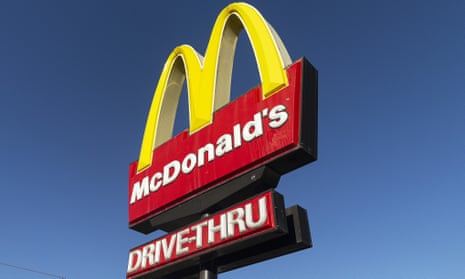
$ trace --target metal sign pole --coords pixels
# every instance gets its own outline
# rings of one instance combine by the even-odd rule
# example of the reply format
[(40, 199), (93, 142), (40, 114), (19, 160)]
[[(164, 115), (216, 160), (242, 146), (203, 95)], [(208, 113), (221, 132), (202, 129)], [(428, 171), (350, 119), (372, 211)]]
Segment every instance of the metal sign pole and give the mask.
[[(217, 279), (217, 273), (210, 270), (206, 268), (200, 271), (199, 279)], [(207, 218), (210, 214), (208, 213), (204, 213), (203, 215), (202, 213), (201, 219), (203, 219)]]
[(203, 269), (205, 270), (201, 270), (200, 273), (199, 279), (216, 279), (218, 278), (217, 273), (211, 271), (207, 269)]

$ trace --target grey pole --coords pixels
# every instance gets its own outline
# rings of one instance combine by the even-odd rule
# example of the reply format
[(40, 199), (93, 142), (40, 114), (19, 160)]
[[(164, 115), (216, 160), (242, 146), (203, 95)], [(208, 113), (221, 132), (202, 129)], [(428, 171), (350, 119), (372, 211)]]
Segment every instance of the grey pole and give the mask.
[[(212, 271), (208, 269), (202, 269), (200, 272), (199, 279), (217, 279), (217, 273)], [(207, 213), (203, 213), (201, 217), (203, 219), (209, 216), (209, 214)]]
[(211, 271), (207, 269), (205, 269), (200, 271), (200, 275), (199, 279), (217, 279), (217, 273)]

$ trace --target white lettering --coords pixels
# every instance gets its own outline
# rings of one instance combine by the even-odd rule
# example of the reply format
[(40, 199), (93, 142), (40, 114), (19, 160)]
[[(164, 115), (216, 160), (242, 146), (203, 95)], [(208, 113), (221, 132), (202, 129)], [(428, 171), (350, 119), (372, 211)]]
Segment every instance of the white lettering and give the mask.
[(157, 241), (155, 244), (156, 248), (155, 246), (155, 264), (158, 264), (160, 261), (161, 247), (160, 249), (161, 244), (160, 241)]
[(133, 204), (138, 200), (142, 199), (142, 197), (145, 197), (149, 195), (149, 178), (148, 176), (143, 178), (142, 183), (138, 182), (134, 183), (131, 198), (130, 204)]
[(213, 245), (220, 247), (237, 240), (253, 235), (258, 238), (261, 232), (269, 232), (269, 230), (261, 231), (267, 228), (271, 229), (277, 225), (270, 222), (274, 215), (273, 205), (267, 200), (271, 197), (271, 193), (266, 193), (258, 197), (254, 198), (235, 207), (213, 216), (207, 217), (195, 224), (183, 228), (176, 232), (170, 233), (147, 244), (140, 246), (129, 253), (127, 273), (145, 272), (154, 268), (158, 265), (168, 264), (179, 260), (186, 255), (197, 257), (197, 253), (204, 251)]
[(238, 208), (227, 212), (228, 228), (228, 236), (230, 237), (234, 236), (235, 232), (235, 226), (239, 227), (238, 228), (239, 233), (242, 233), (246, 231), (246, 228), (244, 220), (244, 209), (242, 208)]
[(152, 176), (150, 183), (150, 192), (156, 192), (161, 187), (162, 183), (162, 175), (159, 171)]
[(153, 265), (155, 262), (154, 255), (155, 249), (155, 245), (153, 244), (149, 244), (145, 246), (144, 246), (142, 250), (142, 268), (145, 268), (147, 264), (147, 260), (149, 260), (149, 265)]
[(261, 113), (256, 113), (254, 116), (254, 120), (246, 123), (243, 128), (242, 135), (243, 139), (247, 142), (249, 142), (256, 138), (261, 136), (262, 134), (263, 136), (263, 130)]
[(176, 250), (176, 256), (179, 256), (188, 252), (189, 252), (189, 248), (187, 247), (183, 247), (183, 244), (189, 242), (189, 238), (184, 238), (184, 236), (190, 232), (190, 229), (188, 228), (185, 229), (177, 233)]
[(168, 245), (167, 240), (167, 238), (163, 238), (161, 242), (162, 249), (165, 260), (167, 260), (171, 258), (173, 252), (174, 246), (175, 248), (176, 239), (177, 235), (175, 233), (171, 238)]
[(201, 248), (202, 246), (203, 241), (203, 237), (202, 228), (207, 225), (207, 221), (205, 221), (203, 222), (193, 226), (192, 227), (191, 229), (195, 231), (196, 231), (196, 248)]
[(269, 117), (270, 121), (268, 125), (272, 128), (278, 128), (282, 126), (288, 119), (288, 114), (286, 111), (286, 107), (283, 105), (277, 105), (270, 110)]
[(246, 224), (248, 228), (253, 229), (257, 229), (263, 226), (268, 218), (268, 216), (266, 206), (266, 197), (262, 197), (258, 202), (259, 206), (259, 217), (258, 221), (254, 221), (253, 219), (253, 215), (252, 204), (250, 203), (246, 204), (245, 207), (245, 214)]
[(127, 272), (128, 273), (134, 272), (135, 271), (140, 267), (142, 255), (141, 256), (141, 251), (137, 250), (135, 250), (130, 252), (129, 257)]
[(204, 165), (205, 164), (204, 157), (205, 152), (207, 152), (208, 156), (208, 162), (209, 162), (213, 161), (214, 157), (214, 146), (212, 143), (208, 143), (208, 144), (198, 150), (198, 166), (200, 167)]
[(196, 155), (192, 153), (189, 153), (184, 159), (182, 163), (182, 172), (185, 174), (187, 174), (191, 172), (196, 165), (197, 159)]
[(169, 163), (170, 164), (165, 165), (163, 172), (163, 185), (165, 186), (170, 183), (174, 181), (178, 176), (180, 171), (180, 162), (176, 160), (173, 161)]
[(233, 150), (231, 134), (224, 134), (217, 140), (217, 144), (216, 151), (215, 153), (217, 157), (220, 157), (229, 152)]
[(235, 124), (233, 128), (234, 133), (234, 148), (237, 148), (241, 146), (242, 145), (241, 128), (240, 124)]
[(214, 219), (212, 219), (208, 220), (208, 243), (211, 244), (215, 242), (215, 233), (220, 232), (220, 239), (222, 240), (226, 239), (227, 235), (227, 225), (226, 214), (222, 214), (221, 216), (220, 214), (220, 223), (217, 225), (213, 224), (215, 223)]
[[(149, 195), (158, 191), (162, 186), (166, 186), (175, 181), (181, 173), (187, 175), (194, 171), (196, 167), (199, 168), (212, 161), (216, 158), (222, 157), (236, 149), (241, 147), (243, 142), (250, 142), (264, 134), (264, 129), (263, 118), (268, 118), (268, 127), (274, 129), (280, 128), (288, 121), (289, 117), (286, 106), (279, 104), (270, 109), (266, 108), (254, 114), (253, 120), (246, 122), (243, 126), (239, 123), (234, 125), (231, 133), (225, 133), (218, 137), (216, 143), (208, 143), (201, 147), (195, 152), (189, 153), (183, 158), (182, 162), (179, 160), (174, 160), (163, 166), (163, 170), (155, 173), (151, 176), (146, 176), (133, 184), (130, 202), (131, 205)], [(238, 222), (237, 226), (240, 226)]]

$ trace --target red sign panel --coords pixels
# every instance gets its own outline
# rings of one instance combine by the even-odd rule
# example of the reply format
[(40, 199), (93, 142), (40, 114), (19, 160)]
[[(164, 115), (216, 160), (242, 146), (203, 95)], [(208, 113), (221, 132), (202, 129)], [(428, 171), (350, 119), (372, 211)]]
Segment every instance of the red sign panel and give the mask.
[(272, 192), (267, 192), (207, 218), (133, 249), (130, 251), (127, 272), (127, 278), (135, 278), (153, 273), (167, 266), (182, 262), (189, 258), (198, 258), (213, 250), (218, 252), (225, 247), (232, 248), (230, 244), (253, 239), (254, 244), (271, 239), (269, 235), (275, 232), (275, 237), (286, 231), (285, 224), (284, 209), (282, 201), (277, 200), (276, 194)]
[(222, 184), (227, 181), (242, 174), (290, 153), (301, 147), (302, 84), (303, 59), (287, 68), (289, 86), (263, 100), (260, 88), (255, 88), (216, 112), (212, 124), (191, 135), (186, 130), (152, 151), (154, 160), (149, 168), (137, 174), (137, 161), (130, 165), (129, 174), (129, 225), (132, 227), (192, 198)]

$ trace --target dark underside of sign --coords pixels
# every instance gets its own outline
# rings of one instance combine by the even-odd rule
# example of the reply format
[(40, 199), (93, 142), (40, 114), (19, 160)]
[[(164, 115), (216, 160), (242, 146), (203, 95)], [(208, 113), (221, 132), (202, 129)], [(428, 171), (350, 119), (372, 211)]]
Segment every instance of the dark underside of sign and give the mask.
[[(300, 103), (299, 142), (297, 147), (260, 165), (256, 166), (237, 175), (217, 186), (211, 187), (206, 191), (191, 198), (156, 215), (152, 215), (141, 220), (130, 224), (130, 228), (146, 234), (159, 229), (169, 232), (177, 229), (188, 223), (198, 220), (203, 214), (217, 211), (252, 196), (277, 186), (280, 176), (311, 162), (317, 160), (318, 93), (318, 71), (303, 57), (296, 63), (301, 63), (301, 82)], [(270, 243), (266, 247), (274, 245)]]
[(191, 259), (167, 266), (154, 272), (134, 277), (138, 279), (198, 279), (201, 270), (210, 270), (213, 274), (225, 272), (242, 267), (295, 252), (301, 250), (312, 247), (312, 243), (307, 213), (305, 209), (295, 205), (285, 210), (287, 226), (287, 232), (277, 237), (264, 241), (254, 245), (254, 239), (250, 239), (233, 243), (224, 248), (220, 251), (217, 250), (202, 256)]

